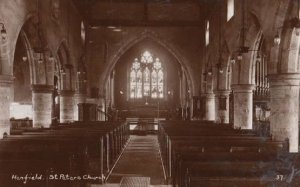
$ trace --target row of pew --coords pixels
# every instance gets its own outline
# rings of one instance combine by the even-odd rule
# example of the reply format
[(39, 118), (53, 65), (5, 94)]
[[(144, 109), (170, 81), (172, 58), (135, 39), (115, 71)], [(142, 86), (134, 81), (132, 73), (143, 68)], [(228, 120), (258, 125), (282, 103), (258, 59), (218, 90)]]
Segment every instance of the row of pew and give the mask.
[(69, 186), (73, 187), (86, 186), (89, 184), (100, 184), (104, 183), (118, 158), (125, 146), (129, 138), (129, 126), (123, 122), (77, 122), (69, 124), (60, 124), (55, 127), (47, 129), (36, 129), (24, 128), (12, 130), (10, 135), (0, 141), (0, 186), (4, 186), (15, 187), (19, 186), (40, 187), (54, 187), (58, 186), (64, 187)]
[(158, 137), (163, 164), (168, 181), (171, 184), (175, 187), (198, 187), (202, 186), (209, 187), (230, 187), (237, 186), (242, 187), (289, 186), (295, 186), (300, 185), (298, 174), (300, 174), (298, 170), (298, 154), (293, 154), (288, 152), (288, 141), (273, 141), (270, 136), (259, 136), (251, 130), (238, 130), (227, 124), (215, 124), (211, 122), (199, 121), (160, 121), (159, 126)]

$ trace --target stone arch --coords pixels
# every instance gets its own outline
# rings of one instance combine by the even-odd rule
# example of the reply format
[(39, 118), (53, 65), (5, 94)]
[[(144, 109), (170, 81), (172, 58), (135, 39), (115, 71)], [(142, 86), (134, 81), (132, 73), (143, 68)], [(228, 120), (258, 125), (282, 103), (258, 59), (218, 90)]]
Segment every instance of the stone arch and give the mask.
[(278, 55), (277, 73), (300, 73), (299, 60), (300, 42), (300, 38), (297, 33), (297, 29), (292, 27), (288, 24), (286, 24), (282, 34), (283, 36), (280, 48), (281, 55), (279, 57)]
[(24, 16), (24, 18), (19, 24), (15, 24), (18, 25), (13, 29), (9, 29), (10, 24), (9, 26), (8, 22), (6, 22), (4, 23), (6, 27), (7, 31), (7, 37), (6, 41), (3, 42), (2, 40), (0, 43), (0, 52), (1, 58), (0, 69), (0, 73), (3, 74), (8, 75), (12, 75), (13, 71), (13, 64), (16, 45), (18, 38), (21, 34), (21, 32), (25, 25), (33, 18), (35, 14), (31, 12)]
[[(297, 11), (296, 1), (290, 1), (292, 0), (288, 1), (281, 2), (276, 13), (276, 18), (274, 22), (273, 27), (274, 34), (272, 37), (272, 41), (273, 45), (270, 46), (270, 53), (269, 55), (270, 59), (268, 63), (268, 74), (273, 75), (271, 74), (286, 73), (292, 69), (288, 70), (289, 68), (284, 66), (289, 66), (289, 63), (287, 63), (287, 58), (291, 58), (286, 50), (291, 49), (289, 48), (294, 49), (293, 51), (295, 52), (295, 46), (297, 46), (297, 40), (295, 37), (295, 32), (291, 26), (290, 19), (292, 17), (296, 14), (298, 10)], [(281, 39), (280, 45), (276, 45), (273, 41), (273, 37), (275, 36), (275, 33), (277, 33)]]
[(33, 54), (32, 47), (26, 33), (24, 32), (26, 31), (21, 30), (20, 33), (19, 38), (20, 36), (23, 43), (25, 46), (27, 54), (27, 56), (29, 64), (31, 84), (33, 84), (35, 82), (36, 78), (35, 69), (34, 58)]
[[(233, 65), (232, 72), (232, 84), (254, 84), (253, 73), (254, 70), (255, 72), (255, 64), (253, 69), (253, 66), (255, 59), (256, 52), (252, 50), (255, 50), (255, 42), (259, 40), (262, 34), (262, 31), (257, 18), (254, 14), (250, 14), (248, 22), (248, 30), (246, 30), (245, 37), (244, 46), (249, 47), (249, 51), (246, 53), (242, 54), (243, 58), (243, 60), (242, 61), (238, 61)], [(236, 55), (237, 51), (236, 51), (231, 55)]]
[(230, 53), (228, 45), (225, 39), (222, 43), (223, 43), (222, 47), (221, 58), (221, 68), (223, 69), (223, 73), (221, 75), (219, 72), (218, 77), (217, 90), (226, 90), (230, 89), (230, 82), (232, 81), (228, 80), (231, 78), (231, 68), (230, 57)]
[[(271, 100), (270, 104), (271, 108), (270, 123), (270, 129), (273, 139), (281, 141), (288, 138), (289, 142), (289, 152), (299, 152), (299, 127), (298, 122), (299, 116), (299, 89), (300, 71), (299, 62), (300, 40), (300, 34), (294, 23), (295, 19), (291, 19), (286, 19), (283, 26), (281, 34), (281, 41), (280, 45), (275, 45), (272, 47), (270, 55), (274, 64), (272, 67), (272, 72), (268, 74), (270, 81), (270, 95)], [(286, 16), (290, 18), (295, 14), (295, 8), (293, 5), (294, 1), (290, 1), (290, 14)], [(285, 124), (283, 129), (282, 124)]]
[(146, 39), (149, 39), (155, 42), (163, 47), (175, 57), (183, 68), (184, 71), (188, 78), (188, 84), (190, 89), (191, 87), (191, 95), (198, 94), (197, 92), (196, 94), (196, 85), (195, 81), (192, 77), (192, 71), (188, 64), (188, 62), (180, 52), (168, 42), (161, 38), (155, 33), (147, 31), (141, 33), (134, 38), (130, 40), (127, 41), (118, 51), (113, 57), (106, 67), (103, 74), (100, 79), (100, 91), (104, 92), (104, 86), (111, 72), (118, 61), (126, 51), (133, 47), (137, 44), (141, 42)]
[[(56, 51), (56, 56), (58, 60), (58, 63), (60, 67), (66, 64), (70, 64), (71, 63), (70, 60), (70, 50), (68, 46), (67, 42), (64, 38), (60, 43), (55, 51)], [(60, 52), (63, 52), (66, 56), (66, 57), (63, 61), (59, 59), (59, 56), (58, 56)]]
[[(211, 50), (211, 54), (209, 54), (205, 57), (207, 63), (203, 63), (202, 66), (202, 71), (201, 88), (205, 88), (204, 84), (206, 83), (205, 76), (207, 76), (207, 73), (210, 68), (213, 74), (213, 78), (209, 81), (213, 81), (213, 85), (212, 89), (219, 90), (224, 90), (229, 89), (230, 85), (227, 84), (228, 80), (227, 75), (228, 75), (228, 71), (231, 67), (230, 60), (230, 53), (228, 45), (225, 39), (224, 41), (223, 39), (221, 49), (221, 59), (219, 59), (219, 55), (216, 56), (214, 50)], [(221, 61), (221, 68), (223, 69), (223, 73), (222, 74), (218, 73), (218, 69), (217, 64), (220, 63)]]
[(36, 80), (37, 80), (36, 76), (35, 67), (35, 61), (33, 52), (31, 44), (29, 40), (26, 32), (22, 29), (19, 35), (16, 43), (14, 57), (12, 65), (13, 67), (13, 75), (14, 79), (13, 90), (13, 102), (30, 103), (32, 102), (32, 85), (35, 84)]
[[(47, 58), (46, 58), (49, 52), (47, 46), (45, 46), (46, 42), (45, 34), (40, 26), (38, 26), (37, 14), (29, 13), (24, 20), (23, 24), (19, 24), (21, 25), (17, 28), (16, 36), (13, 40), (13, 44), (11, 48), (11, 56), (13, 57), (12, 62), (14, 61), (14, 56), (18, 39), (20, 37), (25, 46), (27, 51), (27, 55), (30, 67), (31, 79), (31, 84), (48, 84), (47, 75), (48, 66), (46, 63), (48, 62)], [(37, 64), (38, 56), (42, 56), (44, 64)], [(42, 52), (39, 48), (43, 47)], [(38, 33), (38, 29), (40, 30)], [(13, 69), (13, 65), (11, 68)]]
[[(253, 51), (251, 52), (250, 67), (250, 72), (249, 70), (250, 76), (250, 83), (255, 84), (255, 73), (256, 67), (257, 53), (259, 52), (255, 51)], [(261, 42), (263, 42), (264, 39), (262, 31), (259, 31), (257, 34), (256, 38), (255, 38), (253, 46), (253, 50), (259, 50)]]
[[(202, 70), (201, 89), (203, 93), (206, 93), (208, 90), (208, 88), (211, 92), (213, 89), (213, 71), (212, 66), (213, 68), (213, 62), (212, 57), (209, 53), (208, 55), (206, 55), (205, 63), (202, 64)], [(208, 74), (209, 70), (211, 73), (211, 75)]]
[(73, 78), (74, 74), (74, 67), (70, 59), (70, 51), (68, 46), (66, 40), (62, 40), (56, 51), (57, 67), (58, 65), (59, 70), (60, 88), (60, 90), (73, 90), (74, 86), (74, 82)]

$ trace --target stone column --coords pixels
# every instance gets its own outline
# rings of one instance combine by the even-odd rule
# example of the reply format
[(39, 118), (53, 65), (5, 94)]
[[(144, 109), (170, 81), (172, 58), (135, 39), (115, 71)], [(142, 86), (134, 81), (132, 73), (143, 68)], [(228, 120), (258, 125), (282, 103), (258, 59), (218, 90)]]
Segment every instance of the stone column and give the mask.
[(255, 87), (255, 85), (251, 84), (241, 84), (237, 85), (232, 85), (233, 92), (234, 98), (234, 128), (248, 129), (252, 129), (253, 113), (253, 91)]
[(200, 117), (200, 97), (198, 96), (193, 96), (192, 99), (191, 111), (192, 113), (192, 119), (199, 119)]
[(61, 90), (59, 94), (60, 102), (60, 122), (63, 123), (70, 123), (74, 121), (74, 91), (72, 90)]
[(211, 92), (212, 93), (206, 93), (205, 95), (206, 99), (205, 106), (205, 120), (211, 121), (215, 121), (215, 94)]
[(299, 86), (300, 74), (277, 74), (275, 75), (269, 75), (270, 85), (270, 96), (271, 102), (270, 100), (271, 113), (270, 118), (271, 132), (273, 139), (281, 141), (287, 138), (289, 139), (289, 152), (298, 152), (298, 147), (299, 143), (298, 136), (298, 121), (299, 99)]
[(229, 97), (230, 91), (228, 90), (219, 90), (217, 91), (216, 92), (217, 96), (217, 100), (216, 104), (219, 106), (216, 106), (217, 110), (216, 111), (216, 121), (220, 123), (229, 123)]
[(40, 127), (48, 128), (50, 127), (52, 120), (52, 106), (53, 102), (52, 98), (53, 90), (53, 86), (47, 85), (32, 85), (32, 94), (33, 114), (33, 127), (36, 128), (42, 128)]
[(0, 75), (0, 139), (2, 139), (4, 134), (9, 135), (10, 133), (10, 104), (12, 100), (12, 86), (13, 80), (12, 76)]
[(79, 120), (79, 113), (78, 104), (83, 103), (87, 102), (86, 101), (86, 94), (79, 93), (75, 93), (74, 98), (74, 120), (77, 121)]

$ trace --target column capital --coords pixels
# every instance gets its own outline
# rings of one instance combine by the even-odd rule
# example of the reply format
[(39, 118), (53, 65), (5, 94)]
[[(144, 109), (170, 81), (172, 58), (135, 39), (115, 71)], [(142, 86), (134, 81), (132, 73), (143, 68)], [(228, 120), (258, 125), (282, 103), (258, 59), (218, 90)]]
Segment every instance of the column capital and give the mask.
[(268, 76), (270, 83), (270, 87), (285, 86), (299, 86), (300, 76), (300, 74), (298, 73), (285, 73), (283, 74), (272, 74), (268, 75)]
[(251, 92), (255, 89), (255, 85), (253, 84), (234, 84), (233, 86), (232, 84), (232, 89), (234, 93), (253, 93)]
[(232, 92), (229, 90), (218, 90), (214, 91), (215, 94), (219, 96), (226, 96), (230, 94)]
[(73, 90), (59, 90), (58, 92), (60, 96), (73, 96), (75, 93), (75, 91)]
[(203, 94), (206, 98), (215, 98), (215, 94), (212, 92)]
[(12, 85), (14, 80), (13, 76), (11, 75), (0, 75), (0, 86), (8, 87)]
[(39, 84), (35, 84), (31, 86), (33, 92), (38, 93), (52, 93), (54, 89), (54, 86), (52, 85), (45, 85)]

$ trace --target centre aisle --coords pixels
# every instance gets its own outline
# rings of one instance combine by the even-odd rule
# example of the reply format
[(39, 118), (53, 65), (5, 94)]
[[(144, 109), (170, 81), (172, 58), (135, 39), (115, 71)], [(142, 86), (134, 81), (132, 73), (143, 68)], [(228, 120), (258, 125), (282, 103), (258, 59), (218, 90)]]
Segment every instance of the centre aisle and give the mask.
[(156, 135), (151, 135), (141, 136), (131, 135), (130, 140), (122, 155), (116, 165), (108, 179), (107, 183), (120, 183), (122, 177), (151, 177), (150, 184), (153, 185), (161, 185), (165, 184), (165, 182), (161, 159), (159, 152), (159, 147), (157, 137)]

